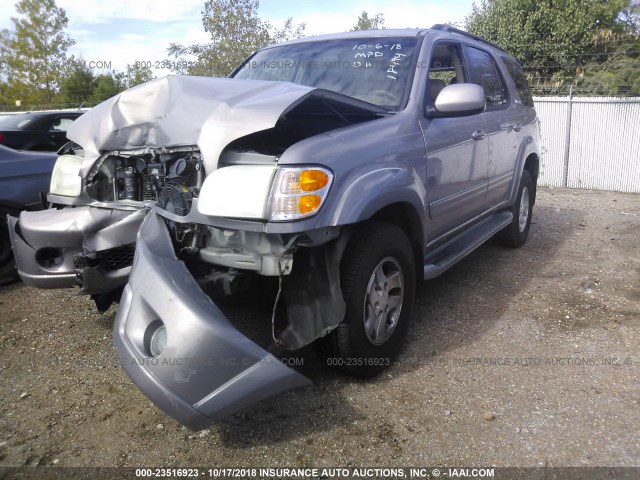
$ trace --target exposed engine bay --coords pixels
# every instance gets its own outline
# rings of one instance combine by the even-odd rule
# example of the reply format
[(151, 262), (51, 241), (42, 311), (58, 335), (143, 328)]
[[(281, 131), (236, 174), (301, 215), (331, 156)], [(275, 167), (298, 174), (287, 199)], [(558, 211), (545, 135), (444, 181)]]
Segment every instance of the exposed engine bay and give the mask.
[[(195, 147), (181, 148), (165, 148), (159, 149), (147, 148), (139, 150), (108, 152), (97, 162), (87, 178), (86, 192), (94, 199), (103, 202), (156, 202), (162, 209), (179, 216), (186, 216), (191, 209), (192, 199), (197, 196), (205, 177), (204, 168), (199, 150)], [(183, 242), (195, 227), (171, 222), (169, 226), (176, 242)]]
[(186, 215), (190, 207), (190, 201), (201, 186), (204, 179), (204, 169), (199, 151), (194, 147), (186, 150), (160, 149), (151, 149), (110, 152), (97, 162), (87, 178), (87, 193), (98, 201), (154, 201), (176, 214)]
[[(200, 117), (185, 122), (180, 109), (141, 113), (132, 91), (121, 95), (120, 100), (112, 105), (106, 102), (85, 117), (86, 128), (71, 136), (85, 159), (81, 171), (84, 199), (94, 199), (97, 208), (122, 210), (143, 208), (157, 213), (167, 228), (176, 257), (183, 262), (200, 287), (210, 296), (227, 295), (246, 289), (260, 276), (279, 277), (289, 322), (273, 333), (286, 348), (299, 349), (336, 326), (326, 319), (342, 318), (345, 308), (335, 279), (340, 250), (324, 245), (339, 236), (338, 228), (304, 235), (268, 234), (260, 229), (246, 230), (221, 226), (216, 219), (252, 219), (260, 223), (269, 218), (268, 186), (263, 190), (252, 189), (240, 199), (224, 188), (236, 184), (237, 180), (219, 184), (212, 190), (212, 178), (230, 178), (221, 172), (248, 172), (247, 167), (266, 172), (264, 179), (274, 179), (278, 162), (292, 146), (317, 135), (385, 117), (389, 113), (383, 108), (332, 92), (289, 85), (229, 82), (180, 77), (163, 80), (138, 89), (163, 99), (180, 92), (182, 100), (174, 105), (184, 105), (184, 92), (194, 93), (206, 87), (206, 95), (196, 96), (200, 105), (204, 98), (211, 99), (210, 107), (198, 109)], [(86, 249), (74, 259), (81, 283), (86, 285), (90, 280), (88, 269), (104, 271), (106, 267), (104, 247)], [(242, 107), (231, 108), (236, 100), (233, 89), (249, 89), (259, 106), (266, 96), (255, 90), (269, 90), (275, 106), (256, 118), (253, 109), (245, 114)], [(242, 205), (249, 198), (255, 198), (258, 206), (246, 217), (212, 211), (210, 192), (222, 192), (223, 205)], [(120, 296), (117, 288), (114, 295), (93, 296), (101, 311)], [(118, 272), (129, 272), (133, 258), (131, 248), (124, 264), (117, 263)], [(226, 111), (225, 121), (212, 122), (208, 112)], [(219, 98), (210, 96), (210, 89), (220, 84)], [(247, 173), (237, 185), (248, 184), (252, 174)], [(87, 137), (86, 131), (100, 131), (102, 135)], [(107, 249), (110, 254), (122, 257), (121, 250)], [(304, 287), (315, 293), (313, 298), (307, 298)], [(68, 155), (78, 155), (70, 147)], [(283, 168), (296, 168), (288, 162)]]
[[(309, 236), (268, 234), (260, 232), (230, 230), (193, 222), (190, 214), (200, 193), (205, 177), (205, 171), (200, 151), (196, 146), (181, 147), (148, 148), (106, 152), (93, 167), (86, 179), (85, 192), (98, 202), (115, 202), (139, 207), (147, 205), (161, 215), (170, 214), (164, 217), (176, 256), (183, 261), (202, 289), (213, 298), (245, 290), (254, 284), (254, 275), (287, 278), (283, 285), (286, 308), (290, 314), (289, 322), (281, 327), (277, 333), (282, 346), (299, 349), (335, 325), (327, 325), (325, 318), (342, 318), (344, 306), (342, 302), (335, 302), (337, 284), (326, 279), (336, 277), (331, 268), (338, 264), (339, 250), (299, 248), (312, 246), (316, 243)], [(262, 138), (279, 138), (281, 143), (264, 142), (262, 148), (255, 146), (255, 136), (248, 136), (227, 148), (221, 156), (218, 169), (247, 164), (276, 164), (282, 152), (292, 143), (299, 139), (300, 134), (278, 135), (282, 130), (279, 124), (276, 128), (260, 133)], [(101, 311), (107, 308), (113, 298), (95, 296), (94, 300), (103, 302)], [(314, 302), (305, 297), (305, 288), (315, 292)], [(320, 244), (334, 237), (325, 232)], [(294, 257), (297, 257), (298, 268), (293, 272)], [(185, 217), (181, 222), (177, 217)]]

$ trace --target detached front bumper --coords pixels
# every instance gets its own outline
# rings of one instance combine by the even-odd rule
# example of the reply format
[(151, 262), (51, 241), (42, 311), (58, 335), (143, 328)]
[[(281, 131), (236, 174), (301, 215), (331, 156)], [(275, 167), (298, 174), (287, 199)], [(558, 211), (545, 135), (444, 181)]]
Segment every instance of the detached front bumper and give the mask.
[[(306, 377), (286, 366), (275, 357), (251, 341), (234, 328), (212, 301), (201, 289), (184, 264), (175, 255), (166, 225), (161, 217), (151, 210), (143, 222), (136, 247), (136, 256), (129, 280), (122, 297), (114, 326), (114, 342), (121, 364), (134, 383), (162, 410), (191, 429), (198, 430), (265, 398), (288, 389), (311, 384)], [(149, 350), (150, 335), (161, 321), (166, 329), (166, 346), (158, 356), (152, 357)]]
[[(22, 212), (19, 218), (9, 217), (8, 226), (19, 275), (26, 284), (41, 288), (66, 288), (81, 285), (84, 293), (93, 294), (106, 293), (122, 286), (126, 283), (131, 267), (132, 254), (137, 232), (146, 212), (145, 210), (119, 210), (84, 206), (76, 208), (52, 209), (33, 212)], [(127, 248), (131, 251), (127, 262)]]

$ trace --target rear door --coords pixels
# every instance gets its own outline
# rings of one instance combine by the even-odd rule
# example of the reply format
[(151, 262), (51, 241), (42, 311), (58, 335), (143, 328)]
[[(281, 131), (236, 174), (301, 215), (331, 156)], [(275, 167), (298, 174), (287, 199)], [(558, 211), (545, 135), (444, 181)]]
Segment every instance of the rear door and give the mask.
[(521, 126), (518, 121), (520, 115), (516, 106), (511, 102), (506, 85), (494, 58), (489, 51), (473, 46), (466, 46), (465, 54), (470, 76), (470, 81), (484, 87), (486, 98), (486, 108), (482, 116), (485, 123), (488, 142), (488, 181), (485, 207), (490, 208), (505, 200), (509, 192), (518, 153)]

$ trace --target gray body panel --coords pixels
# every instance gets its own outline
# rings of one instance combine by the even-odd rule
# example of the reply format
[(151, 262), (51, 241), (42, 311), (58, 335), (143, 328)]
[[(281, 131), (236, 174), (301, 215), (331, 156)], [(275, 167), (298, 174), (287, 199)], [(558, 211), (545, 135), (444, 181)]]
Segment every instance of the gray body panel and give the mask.
[[(102, 251), (134, 243), (136, 239), (139, 227), (146, 212), (142, 210), (126, 210), (104, 209), (86, 206), (70, 209), (22, 212), (19, 218), (9, 216), (9, 231), (15, 255), (19, 275), (26, 284), (42, 288), (69, 288), (79, 284), (78, 276), (82, 274), (83, 268), (76, 265), (75, 258), (80, 255)], [(84, 292), (89, 294), (102, 293), (101, 286), (108, 285), (113, 289), (125, 285), (130, 271), (130, 267), (103, 273)], [(50, 250), (51, 255), (43, 257)]]
[[(177, 420), (195, 430), (208, 427), (215, 421), (223, 418), (251, 404), (281, 391), (311, 383), (307, 378), (291, 369), (236, 330), (199, 286), (182, 262), (176, 258), (166, 226), (161, 217), (151, 211), (142, 224), (133, 270), (124, 292), (114, 325), (114, 342), (123, 368), (143, 392), (162, 409)], [(152, 359), (145, 349), (145, 332), (150, 323), (161, 319), (167, 330), (167, 345), (162, 354)]]
[[(194, 198), (190, 212), (184, 216), (174, 215), (154, 204), (139, 202), (97, 202), (85, 193), (77, 198), (51, 197), (55, 201), (76, 207), (11, 220), (12, 239), (22, 277), (33, 285), (55, 287), (76, 285), (78, 272), (72, 262), (76, 256), (131, 243), (144, 216), (136, 244), (136, 258), (115, 321), (114, 342), (128, 375), (160, 408), (189, 427), (199, 429), (254, 402), (289, 388), (308, 384), (308, 380), (238, 332), (203, 291), (183, 262), (177, 258), (165, 221), (272, 235), (299, 234), (316, 247), (338, 238), (346, 243), (351, 226), (372, 218), (387, 207), (402, 207), (415, 221), (411, 233), (417, 261), (424, 260), (424, 277), (433, 279), (508, 224), (525, 162), (539, 151), (538, 123), (534, 110), (514, 101), (497, 112), (478, 112), (456, 117), (428, 116), (427, 68), (415, 68), (406, 106), (398, 112), (380, 112), (370, 104), (371, 119), (315, 134), (293, 143), (277, 158), (277, 167), (318, 165), (334, 174), (327, 200), (315, 215), (299, 221), (274, 222), (206, 216), (198, 211), (198, 198)], [(81, 117), (69, 131), (69, 137), (83, 147), (85, 155), (81, 173), (86, 176), (106, 150), (197, 145), (202, 152), (207, 175), (216, 170), (220, 154), (229, 143), (254, 132), (268, 130), (307, 97), (328, 97), (324, 91), (293, 84), (244, 80), (169, 77), (136, 87), (111, 99)], [(478, 43), (459, 35), (437, 31), (408, 30), (386, 34), (422, 37), (418, 65), (429, 65), (433, 43), (443, 39), (474, 45)], [(321, 319), (316, 315), (314, 324), (288, 330), (289, 343), (299, 347), (336, 326), (342, 318)], [(163, 321), (169, 335), (165, 351), (152, 359), (145, 345), (145, 333), (155, 321)], [(233, 267), (245, 261), (248, 270), (260, 270), (261, 253), (244, 250), (220, 258), (219, 266)], [(49, 246), (67, 251), (57, 270), (48, 271), (36, 262), (36, 250)], [(344, 312), (338, 286), (327, 290), (326, 312)], [(202, 248), (199, 259), (215, 264), (215, 256), (229, 249)], [(333, 262), (326, 272), (337, 272), (341, 253), (321, 258)], [(385, 33), (359, 32), (326, 38), (354, 38)], [(170, 362), (178, 358), (209, 360), (202, 365)], [(304, 316), (313, 300), (306, 299), (298, 309)], [(339, 104), (339, 94), (329, 94)]]

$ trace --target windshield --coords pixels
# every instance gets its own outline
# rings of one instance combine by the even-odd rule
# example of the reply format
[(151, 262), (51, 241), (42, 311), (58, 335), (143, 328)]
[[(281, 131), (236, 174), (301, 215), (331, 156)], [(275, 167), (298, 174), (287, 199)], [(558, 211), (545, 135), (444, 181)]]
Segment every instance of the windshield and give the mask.
[(411, 83), (412, 66), (418, 40), (416, 37), (363, 38), (316, 41), (272, 47), (257, 53), (244, 64), (233, 77), (246, 79), (290, 82), (336, 92), (393, 110), (401, 108), (405, 94)]
[(14, 115), (9, 115), (0, 117), (0, 128), (13, 129), (22, 129), (35, 121), (38, 117), (31, 114), (16, 114)]

